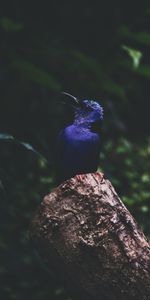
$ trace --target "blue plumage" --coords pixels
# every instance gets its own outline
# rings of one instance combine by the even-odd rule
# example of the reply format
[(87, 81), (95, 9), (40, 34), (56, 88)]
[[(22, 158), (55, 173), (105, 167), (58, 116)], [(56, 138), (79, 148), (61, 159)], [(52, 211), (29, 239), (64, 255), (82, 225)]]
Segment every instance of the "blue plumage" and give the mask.
[[(103, 117), (103, 110), (101, 106), (97, 102), (90, 100), (84, 100), (80, 101), (73, 97), (74, 101), (73, 107), (74, 111), (74, 122), (69, 126), (65, 128), (59, 133), (58, 142), (58, 162), (57, 160), (58, 168), (58, 181), (61, 182), (74, 176), (78, 174), (82, 174), (89, 173), (97, 171), (99, 158), (101, 137), (100, 139), (101, 129), (101, 124)], [(66, 94), (70, 96), (72, 95)]]

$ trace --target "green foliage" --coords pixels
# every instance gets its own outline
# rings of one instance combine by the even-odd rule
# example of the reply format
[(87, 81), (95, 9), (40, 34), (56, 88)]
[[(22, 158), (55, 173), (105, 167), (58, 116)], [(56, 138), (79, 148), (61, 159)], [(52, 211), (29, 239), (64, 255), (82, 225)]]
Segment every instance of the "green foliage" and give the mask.
[(132, 71), (136, 72), (136, 74), (141, 76), (143, 77), (150, 78), (150, 66), (147, 66), (143, 64), (139, 65), (138, 63), (138, 69), (136, 66), (136, 69), (134, 64), (134, 69), (131, 64), (131, 63), (125, 60), (124, 61), (120, 61), (119, 64), (125, 68), (126, 70), (126, 68)]
[(12, 142), (18, 145), (24, 146), (23, 147), (27, 150), (32, 152), (37, 156), (41, 158), (41, 160), (42, 160), (46, 162), (47, 161), (45, 157), (40, 153), (36, 150), (34, 148), (31, 144), (20, 141), (15, 138), (11, 135), (2, 133), (0, 133), (0, 141), (5, 142)]
[(148, 32), (137, 32), (135, 33), (131, 32), (127, 26), (124, 26), (119, 29), (119, 34), (122, 36), (129, 38), (129, 39), (139, 43), (143, 45), (150, 46), (150, 33)]
[(37, 83), (50, 89), (53, 90), (58, 91), (56, 90), (60, 91), (61, 86), (51, 74), (47, 72), (42, 70), (36, 66), (31, 63), (27, 61), (19, 60), (14, 60), (11, 65), (13, 68), (17, 69), (31, 80), (32, 80)]
[(5, 31), (8, 32), (17, 32), (23, 29), (23, 25), (14, 21), (9, 18), (5, 17), (4, 17), (0, 19), (0, 24)]
[(150, 233), (150, 207), (149, 203), (150, 199), (150, 140), (146, 141), (142, 144), (132, 143), (127, 138), (122, 138), (116, 141), (109, 141), (105, 146), (103, 151), (102, 160), (102, 165), (104, 164), (103, 171), (105, 171), (108, 176), (116, 188), (121, 198), (135, 217), (144, 230), (147, 235)]
[(136, 68), (138, 68), (140, 63), (141, 57), (142, 59), (142, 54), (141, 52), (137, 50), (124, 45), (123, 44), (122, 49), (124, 49), (126, 51), (131, 58), (133, 62), (133, 66)]

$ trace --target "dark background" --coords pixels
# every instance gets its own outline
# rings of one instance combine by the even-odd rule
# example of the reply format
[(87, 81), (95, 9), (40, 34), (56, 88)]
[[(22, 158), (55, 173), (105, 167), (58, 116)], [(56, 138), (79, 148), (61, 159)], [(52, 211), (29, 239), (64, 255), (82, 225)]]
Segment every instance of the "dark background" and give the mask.
[[(61, 91), (66, 91), (80, 98), (94, 99), (100, 102), (104, 108), (105, 115), (102, 133), (102, 148), (100, 160), (100, 168), (112, 182), (124, 202), (142, 227), (148, 237), (150, 230), (150, 136), (149, 114), (150, 103), (150, 6), (147, 1), (138, 2), (132, 1), (82, 1), (78, 2), (70, 1), (54, 1), (35, 3), (31, 0), (30, 5), (24, 1), (6, 1), (1, 5), (0, 14), (0, 197), (1, 227), (0, 244), (1, 260), (0, 264), (1, 288), (2, 299), (66, 299), (70, 299), (69, 295), (57, 278), (53, 278), (48, 272), (30, 243), (28, 236), (28, 229), (32, 215), (45, 194), (51, 191), (55, 184), (54, 179), (55, 172), (54, 161), (56, 138), (58, 131), (72, 120), (72, 114), (66, 112), (62, 104)], [(32, 151), (27, 144), (25, 148), (19, 141), (29, 143), (41, 156)], [(16, 140), (7, 139), (6, 134), (12, 135)], [(141, 60), (137, 59), (142, 54)]]

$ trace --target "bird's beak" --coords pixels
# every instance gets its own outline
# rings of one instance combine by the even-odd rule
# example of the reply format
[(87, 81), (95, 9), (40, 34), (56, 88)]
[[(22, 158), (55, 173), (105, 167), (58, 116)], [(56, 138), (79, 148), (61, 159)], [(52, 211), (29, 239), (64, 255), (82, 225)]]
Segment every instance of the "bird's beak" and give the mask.
[[(79, 105), (79, 100), (77, 98), (70, 94), (66, 92), (62, 92), (63, 95), (67, 96), (72, 99), (73, 102), (69, 104), (71, 104), (71, 105), (75, 106)], [(66, 103), (66, 102), (65, 101), (65, 103)]]

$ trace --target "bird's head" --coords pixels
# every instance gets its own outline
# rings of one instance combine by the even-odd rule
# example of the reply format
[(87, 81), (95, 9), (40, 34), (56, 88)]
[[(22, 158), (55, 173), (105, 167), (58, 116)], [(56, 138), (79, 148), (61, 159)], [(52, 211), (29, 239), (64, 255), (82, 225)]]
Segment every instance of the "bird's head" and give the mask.
[(74, 123), (83, 127), (97, 128), (95, 131), (99, 128), (101, 127), (101, 123), (103, 119), (103, 109), (101, 105), (97, 102), (92, 100), (80, 100), (69, 94), (64, 92), (63, 94), (68, 96), (69, 98), (70, 96), (71, 101), (70, 103), (73, 108), (74, 112)]

